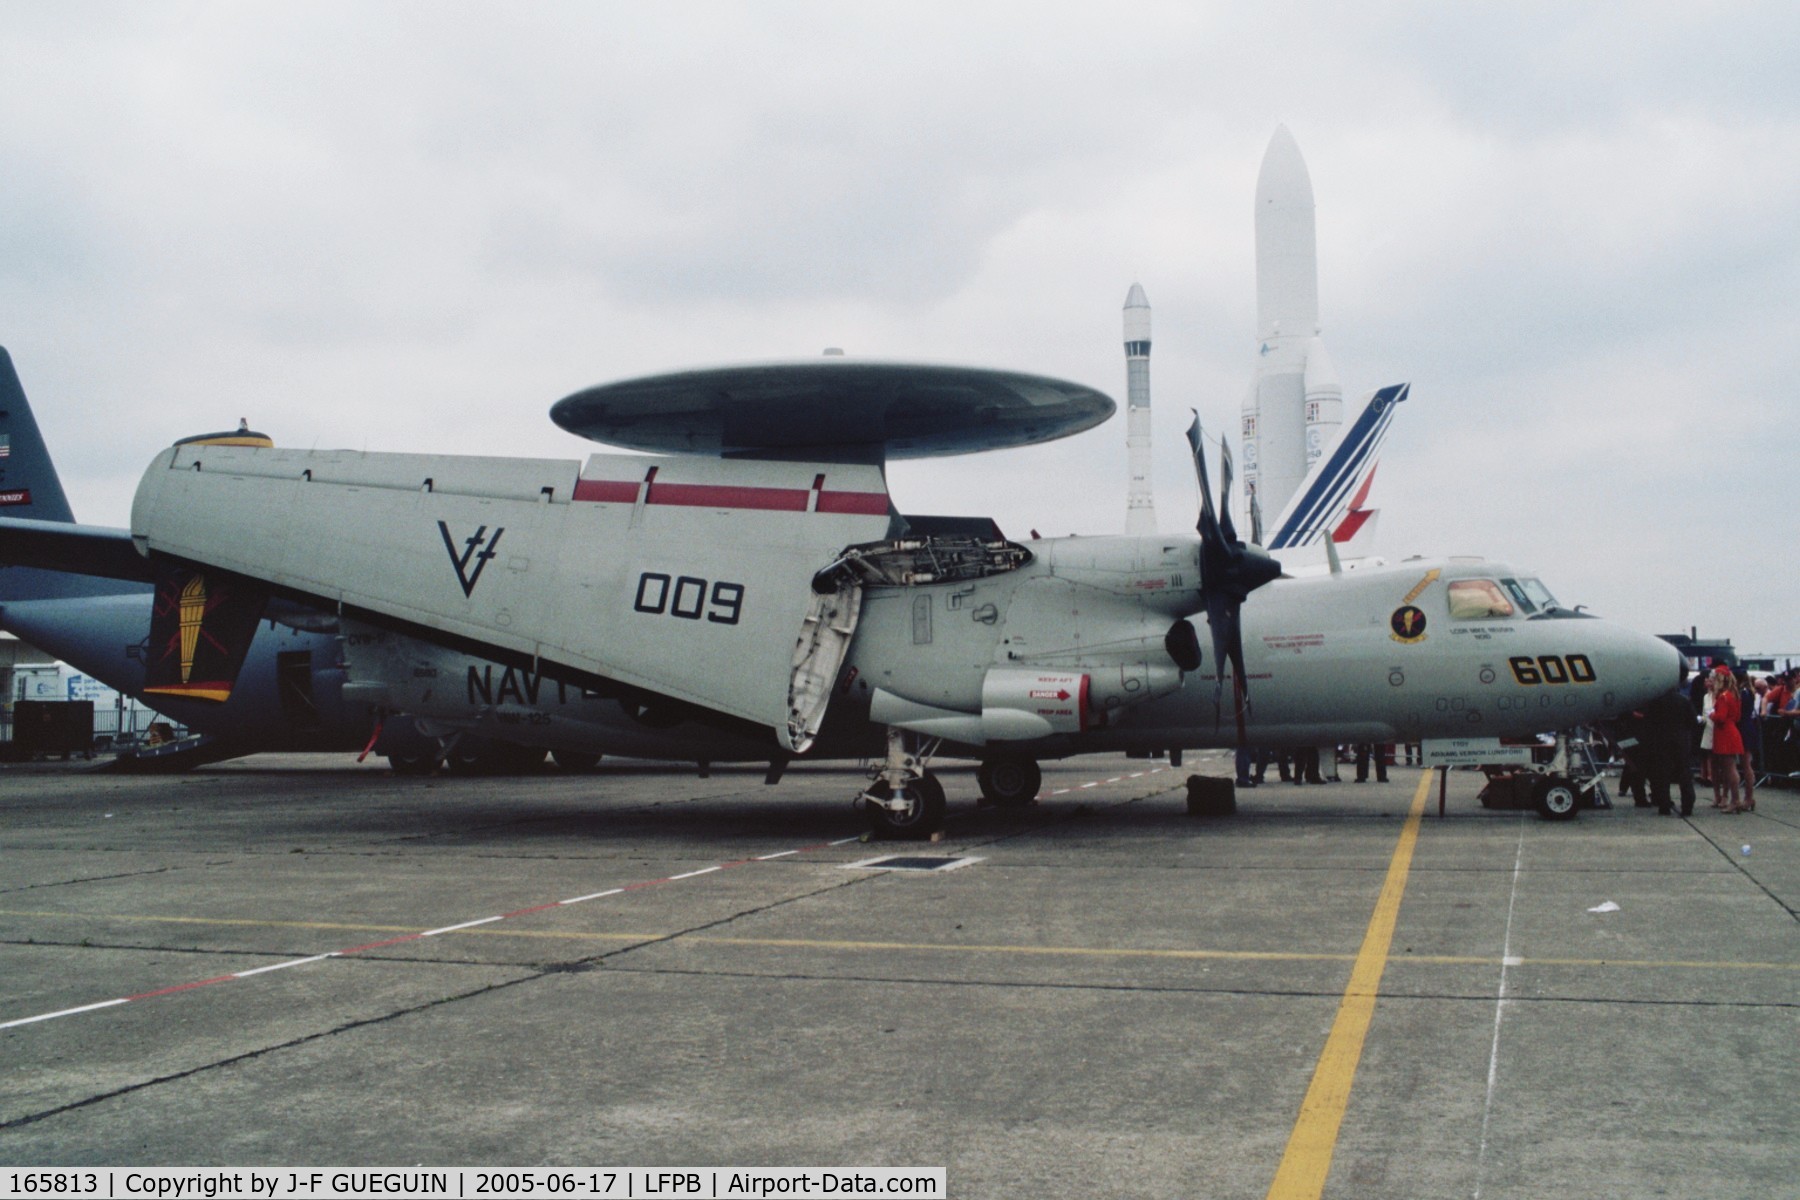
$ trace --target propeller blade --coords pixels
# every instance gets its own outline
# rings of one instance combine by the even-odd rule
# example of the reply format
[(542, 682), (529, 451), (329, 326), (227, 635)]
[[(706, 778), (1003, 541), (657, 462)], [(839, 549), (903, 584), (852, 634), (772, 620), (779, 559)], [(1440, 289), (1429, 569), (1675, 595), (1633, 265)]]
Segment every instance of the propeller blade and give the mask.
[[(1215, 714), (1222, 721), (1222, 696), (1226, 665), (1233, 673), (1234, 707), (1240, 746), (1246, 741), (1245, 716), (1250, 705), (1244, 660), (1240, 609), (1249, 593), (1280, 576), (1281, 568), (1259, 545), (1248, 545), (1238, 537), (1230, 510), (1230, 493), (1235, 474), (1228, 444), (1220, 438), (1222, 484), (1218, 508), (1214, 506), (1204, 451), (1204, 437), (1197, 411), (1187, 433), (1201, 492), (1201, 509), (1197, 525), (1200, 541), (1197, 554), (1200, 579), (1200, 599), (1206, 613), (1213, 644), (1215, 680)], [(1250, 503), (1251, 526), (1260, 541), (1260, 512), (1252, 495)], [(1173, 657), (1185, 649), (1172, 640), (1166, 643)]]
[(1220, 521), (1221, 532), (1228, 541), (1237, 542), (1237, 536), (1231, 516), (1231, 503), (1230, 498), (1233, 481), (1233, 466), (1232, 457), (1226, 440), (1221, 436), (1220, 440), (1221, 458)]
[(1259, 546), (1264, 544), (1262, 521), (1262, 514), (1259, 500), (1253, 488), (1249, 494), (1249, 507), (1252, 530), (1251, 542)]
[(1193, 420), (1186, 434), (1191, 450), (1196, 469), (1202, 505), (1200, 518), (1197, 528), (1204, 540), (1208, 538), (1209, 526), (1214, 537), (1218, 531), (1218, 520), (1213, 504), (1203, 445), (1203, 433), (1197, 411), (1194, 411)]

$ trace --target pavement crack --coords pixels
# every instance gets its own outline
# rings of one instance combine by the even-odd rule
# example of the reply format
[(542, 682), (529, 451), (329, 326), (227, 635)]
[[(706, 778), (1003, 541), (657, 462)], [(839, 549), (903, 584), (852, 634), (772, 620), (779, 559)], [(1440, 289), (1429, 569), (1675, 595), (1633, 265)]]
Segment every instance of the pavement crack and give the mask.
[(179, 867), (164, 866), (140, 871), (120, 872), (46, 882), (33, 883), (15, 887), (0, 888), (0, 895), (31, 892), (87, 884), (153, 876), (183, 869)]
[(330, 1028), (193, 1066), (186, 1069), (116, 1087), (94, 1095), (0, 1122), (0, 1130), (17, 1128), (152, 1088), (177, 1082), (354, 1031), (379, 1025), (445, 1005), (499, 992), (544, 976), (541, 971), (378, 1015), (342, 1023)]

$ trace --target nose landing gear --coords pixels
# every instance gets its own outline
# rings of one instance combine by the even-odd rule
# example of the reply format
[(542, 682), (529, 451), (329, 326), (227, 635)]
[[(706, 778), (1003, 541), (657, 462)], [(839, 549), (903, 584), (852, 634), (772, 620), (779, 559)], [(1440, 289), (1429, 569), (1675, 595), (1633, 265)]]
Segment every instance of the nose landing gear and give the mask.
[(945, 792), (939, 779), (925, 768), (942, 739), (920, 738), (893, 727), (887, 728), (888, 754), (882, 766), (876, 770), (872, 783), (855, 799), (867, 819), (871, 833), (878, 838), (924, 839), (942, 830), (946, 811)]

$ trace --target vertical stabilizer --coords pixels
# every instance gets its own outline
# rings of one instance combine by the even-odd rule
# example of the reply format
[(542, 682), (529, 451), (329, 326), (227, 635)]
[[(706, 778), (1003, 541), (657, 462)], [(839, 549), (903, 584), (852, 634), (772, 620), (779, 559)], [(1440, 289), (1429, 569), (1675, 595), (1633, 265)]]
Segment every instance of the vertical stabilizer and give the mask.
[[(0, 520), (21, 519), (73, 525), (74, 519), (71, 508), (9, 354), (0, 347)], [(144, 591), (142, 584), (54, 570), (0, 564), (0, 605), (20, 601), (87, 597)]]
[(1338, 543), (1349, 542), (1374, 515), (1366, 506), (1371, 481), (1397, 406), (1411, 393), (1408, 383), (1378, 389), (1365, 400), (1356, 419), (1343, 425), (1276, 522), (1267, 548), (1274, 552), (1317, 545), (1327, 538)]
[(9, 354), (0, 347), (0, 516), (73, 523), (74, 518)]

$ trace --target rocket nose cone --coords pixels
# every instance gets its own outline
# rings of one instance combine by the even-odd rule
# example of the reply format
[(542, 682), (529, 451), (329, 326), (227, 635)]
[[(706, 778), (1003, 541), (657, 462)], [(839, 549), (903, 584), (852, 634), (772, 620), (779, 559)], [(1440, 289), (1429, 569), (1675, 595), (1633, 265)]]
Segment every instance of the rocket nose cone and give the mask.
[(1128, 354), (1143, 355), (1148, 354), (1148, 345), (1151, 339), (1151, 310), (1142, 286), (1135, 283), (1130, 288), (1123, 311), (1123, 332)]
[(1257, 194), (1259, 201), (1292, 203), (1298, 202), (1310, 207), (1313, 199), (1309, 173), (1297, 143), (1286, 126), (1282, 124), (1272, 135), (1259, 171)]

